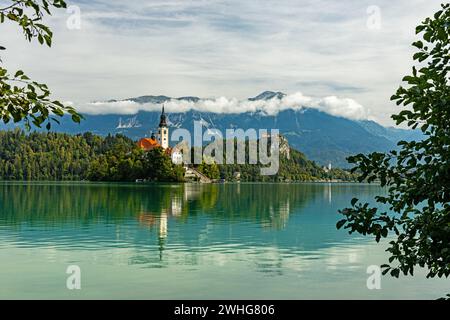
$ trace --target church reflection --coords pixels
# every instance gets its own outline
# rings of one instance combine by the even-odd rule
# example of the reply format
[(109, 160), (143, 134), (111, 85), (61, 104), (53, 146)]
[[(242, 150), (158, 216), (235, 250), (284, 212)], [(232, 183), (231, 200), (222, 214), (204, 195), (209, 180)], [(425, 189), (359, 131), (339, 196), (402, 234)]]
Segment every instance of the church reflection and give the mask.
[(166, 240), (168, 236), (168, 223), (169, 219), (182, 217), (183, 213), (188, 213), (189, 211), (188, 205), (189, 201), (193, 201), (200, 198), (202, 194), (205, 190), (199, 185), (182, 185), (182, 194), (178, 190), (171, 193), (170, 200), (163, 202), (168, 205), (161, 207), (159, 212), (152, 212), (146, 211), (143, 207), (137, 218), (140, 226), (153, 230), (156, 229), (157, 233), (159, 256), (160, 260), (163, 261), (163, 254), (165, 250)]
[[(147, 202), (143, 201), (137, 217), (139, 224), (144, 227), (153, 228), (157, 225), (160, 231), (159, 235), (164, 238), (167, 237), (167, 220), (179, 218), (180, 222), (203, 213), (219, 219), (226, 219), (239, 220), (239, 218), (246, 220), (253, 220), (257, 223), (266, 228), (282, 229), (286, 227), (291, 211), (291, 193), (275, 192), (266, 193), (263, 187), (256, 190), (254, 185), (242, 186), (240, 184), (227, 186), (227, 189), (220, 186), (191, 185), (187, 184), (166, 193), (162, 197), (158, 199), (159, 204), (153, 203), (150, 206)], [(297, 196), (293, 194), (293, 198), (298, 201)], [(156, 206), (157, 210), (148, 210)]]
[(325, 184), (323, 189), (324, 193), (324, 200), (330, 204), (332, 203), (332, 190), (333, 188), (331, 183), (326, 183), (328, 184)]
[[(169, 215), (167, 210), (163, 210), (159, 213), (141, 212), (138, 216), (138, 220), (140, 225), (144, 227), (152, 229), (156, 226), (158, 231), (157, 238), (158, 236), (158, 244), (160, 260), (163, 260), (163, 255), (166, 239), (168, 235), (168, 217)], [(175, 212), (178, 213), (178, 211)]]
[[(244, 221), (252, 221), (264, 229), (282, 230), (287, 227), (292, 209), (291, 198), (298, 200), (297, 197), (289, 192), (267, 192), (267, 188), (261, 186), (236, 184), (225, 187), (216, 185), (186, 184), (169, 190), (162, 195), (156, 210), (148, 210), (154, 207), (155, 203), (149, 204), (143, 202), (136, 218), (140, 226), (151, 231), (156, 237), (160, 260), (163, 261), (163, 255), (170, 238), (170, 225), (176, 228), (181, 224), (188, 223), (190, 219), (198, 218), (205, 215), (218, 222), (229, 221), (234, 224)], [(202, 241), (208, 241), (207, 232), (202, 234)], [(195, 230), (196, 233), (201, 233), (201, 230)]]

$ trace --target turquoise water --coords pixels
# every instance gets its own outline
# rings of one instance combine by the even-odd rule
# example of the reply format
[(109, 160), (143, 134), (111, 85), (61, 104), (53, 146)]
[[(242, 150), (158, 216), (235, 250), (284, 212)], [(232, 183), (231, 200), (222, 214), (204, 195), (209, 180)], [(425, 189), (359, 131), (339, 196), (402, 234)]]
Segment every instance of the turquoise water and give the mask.
[[(57, 299), (261, 299), (383, 299), (439, 298), (449, 291), (449, 280), (428, 280), (421, 270), (413, 277), (394, 279), (382, 277), (380, 290), (368, 290), (366, 283), (368, 266), (386, 264), (385, 244), (376, 244), (372, 239), (349, 235), (345, 232), (336, 230), (335, 225), (339, 217), (337, 210), (346, 206), (354, 196), (368, 200), (383, 192), (378, 186), (350, 184), (295, 184), (147, 185), (16, 183), (0, 183), (0, 298)], [(66, 269), (71, 265), (77, 265), (81, 271), (81, 290), (68, 290)]]

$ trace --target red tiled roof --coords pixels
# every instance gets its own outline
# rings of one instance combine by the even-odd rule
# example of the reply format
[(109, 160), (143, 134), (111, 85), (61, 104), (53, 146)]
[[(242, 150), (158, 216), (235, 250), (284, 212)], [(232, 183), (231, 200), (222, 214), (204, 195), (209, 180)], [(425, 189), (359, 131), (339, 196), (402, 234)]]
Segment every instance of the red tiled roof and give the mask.
[(138, 146), (141, 148), (146, 151), (149, 151), (157, 147), (160, 147), (160, 145), (157, 141), (157, 140), (149, 138), (144, 138), (140, 140), (139, 139)]

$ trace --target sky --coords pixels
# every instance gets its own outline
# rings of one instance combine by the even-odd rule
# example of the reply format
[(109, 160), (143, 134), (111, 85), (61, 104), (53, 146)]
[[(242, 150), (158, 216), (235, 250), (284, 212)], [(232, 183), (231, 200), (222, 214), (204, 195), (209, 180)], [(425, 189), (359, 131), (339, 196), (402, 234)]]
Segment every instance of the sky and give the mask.
[[(172, 108), (217, 108), (218, 112), (241, 111), (260, 107), (270, 113), (287, 106), (295, 107), (296, 99), (329, 113), (355, 119), (371, 119), (385, 125), (392, 125), (390, 114), (400, 111), (389, 99), (413, 65), (411, 43), (416, 40), (415, 26), (439, 9), (440, 1), (430, 0), (334, 0), (128, 0), (69, 0), (70, 10), (57, 10), (51, 18), (45, 20), (52, 28), (54, 35), (52, 48), (40, 47), (36, 42), (29, 44), (14, 25), (2, 25), (1, 44), (7, 48), (2, 55), (4, 66), (9, 70), (22, 69), (35, 80), (49, 84), (55, 98), (72, 103), (82, 111), (90, 113), (134, 112), (143, 107), (127, 103), (117, 104), (91, 103), (113, 99), (125, 99), (142, 95), (195, 96), (211, 99), (194, 106), (172, 104)], [(249, 104), (246, 99), (267, 90), (285, 92), (290, 105), (280, 101), (261, 106)]]

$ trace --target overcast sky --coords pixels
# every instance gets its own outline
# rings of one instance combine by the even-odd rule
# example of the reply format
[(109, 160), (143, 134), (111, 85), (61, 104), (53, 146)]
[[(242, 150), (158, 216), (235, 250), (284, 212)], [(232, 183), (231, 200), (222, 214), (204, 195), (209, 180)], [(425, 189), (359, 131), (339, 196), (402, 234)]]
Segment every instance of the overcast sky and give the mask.
[[(143, 95), (222, 97), (235, 101), (254, 96), (265, 90), (280, 91), (296, 96), (303, 95), (323, 102), (331, 96), (340, 101), (348, 101), (365, 109), (361, 114), (384, 124), (390, 124), (389, 115), (399, 110), (388, 100), (399, 84), (402, 77), (410, 71), (413, 51), (410, 45), (415, 40), (414, 29), (418, 23), (438, 10), (440, 1), (430, 0), (334, 0), (185, 0), (181, 1), (139, 0), (68, 0), (69, 4), (78, 5), (81, 11), (81, 29), (69, 29), (66, 21), (71, 15), (63, 10), (47, 21), (54, 30), (54, 46), (50, 49), (26, 42), (20, 33), (8, 25), (2, 26), (1, 44), (7, 48), (2, 57), (7, 69), (21, 68), (34, 79), (49, 84), (56, 98), (89, 108), (88, 102), (111, 99), (123, 99)], [(334, 112), (340, 106), (333, 103)]]

